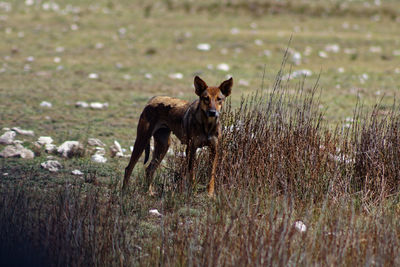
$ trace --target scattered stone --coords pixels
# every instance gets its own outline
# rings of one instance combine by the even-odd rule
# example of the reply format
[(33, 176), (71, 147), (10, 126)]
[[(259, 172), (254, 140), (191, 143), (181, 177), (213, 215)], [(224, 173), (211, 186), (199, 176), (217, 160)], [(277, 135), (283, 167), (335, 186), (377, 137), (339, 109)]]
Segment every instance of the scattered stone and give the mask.
[(115, 140), (113, 145), (110, 147), (111, 151), (111, 157), (122, 157), (124, 156), (123, 153), (121, 146), (118, 141)]
[(392, 51), (393, 56), (400, 56), (400, 50), (393, 50), (393, 53)]
[(345, 54), (356, 54), (357, 52), (358, 51), (354, 48), (345, 48), (344, 51)]
[(301, 221), (296, 221), (294, 225), (296, 230), (302, 233), (306, 232), (307, 230), (307, 226)]
[(57, 149), (56, 145), (52, 144), (45, 144), (45, 151), (48, 153), (52, 153), (56, 151)]
[(72, 171), (71, 170), (71, 174), (79, 176), (83, 175), (83, 174), (80, 170), (76, 169)]
[(263, 53), (263, 55), (267, 57), (271, 57), (272, 54), (270, 50), (264, 50)]
[(90, 103), (90, 108), (95, 109), (100, 109), (107, 108), (109, 104), (107, 102), (103, 103), (97, 102), (94, 102)]
[(88, 141), (88, 145), (93, 146), (97, 146), (104, 147), (105, 145), (102, 141), (96, 138), (89, 138)]
[(68, 158), (70, 158), (74, 156), (80, 156), (84, 154), (84, 150), (82, 145), (80, 142), (76, 141), (65, 141), (64, 143), (57, 148), (57, 152), (63, 157)]
[(302, 56), (300, 52), (299, 52), (296, 51), (292, 53), (291, 60), (294, 63), (292, 64), (299, 65), (300, 65), (302, 61)]
[(48, 171), (52, 172), (56, 172), (63, 167), (58, 161), (54, 160), (48, 160), (48, 161), (41, 163), (41, 167), (48, 170)]
[(145, 76), (146, 79), (152, 79), (153, 77), (154, 76), (150, 73), (146, 73)]
[(56, 47), (55, 51), (58, 53), (61, 53), (65, 51), (65, 48), (63, 47)]
[(86, 108), (90, 107), (89, 106), (89, 104), (87, 102), (83, 101), (78, 101), (75, 103), (75, 107)]
[(242, 86), (247, 87), (250, 85), (248, 81), (243, 79), (239, 79), (239, 80), (238, 84)]
[(40, 104), (41, 107), (51, 108), (52, 107), (52, 103), (51, 103), (47, 101), (42, 101)]
[(23, 158), (28, 159), (34, 158), (34, 153), (30, 150), (24, 147), (20, 144), (16, 144), (14, 145), (10, 145), (6, 146), (2, 152), (0, 152), (0, 157), (8, 158), (9, 157), (19, 157)]
[(107, 162), (107, 159), (102, 155), (98, 154), (94, 154), (91, 158), (92, 161), (99, 163), (103, 163)]
[(211, 49), (211, 45), (207, 43), (201, 43), (197, 45), (197, 49), (201, 51), (209, 51)]
[(173, 73), (169, 75), (169, 78), (174, 79), (182, 79), (183, 78), (183, 74), (181, 73)]
[(369, 49), (370, 52), (373, 53), (382, 53), (382, 47), (378, 46), (371, 46)]
[(13, 131), (9, 131), (5, 132), (1, 137), (0, 135), (0, 144), (5, 144), (7, 145), (12, 144), (16, 135), (17, 134)]
[(99, 42), (95, 44), (95, 48), (97, 49), (101, 49), (104, 48), (104, 44), (100, 42)]
[(47, 136), (40, 136), (38, 139), (37, 143), (40, 145), (52, 144), (53, 140), (51, 137)]
[(223, 71), (228, 71), (230, 70), (230, 66), (229, 65), (225, 63), (222, 63), (217, 65), (217, 69)]
[(260, 46), (264, 45), (263, 44), (263, 41), (259, 39), (257, 39), (254, 41), (255, 45)]
[(106, 153), (105, 148), (101, 147), (95, 147), (95, 154), (102, 155), (104, 156)]
[(155, 216), (162, 217), (162, 214), (156, 209), (150, 209), (149, 212), (150, 214)]
[(302, 70), (295, 71), (282, 77), (283, 81), (284, 80), (290, 79), (288, 80), (294, 79), (300, 77), (308, 77), (312, 75), (313, 74), (311, 70), (304, 69)]
[(329, 44), (325, 46), (325, 51), (328, 52), (338, 53), (340, 50), (340, 46), (337, 44)]
[(98, 79), (99, 77), (100, 76), (96, 73), (90, 73), (88, 76), (89, 79)]
[(318, 53), (319, 57), (324, 58), (328, 58), (328, 54), (327, 53), (323, 51), (319, 51)]
[(25, 130), (21, 129), (18, 127), (13, 127), (12, 130), (17, 133), (23, 135), (34, 136), (34, 134), (35, 136), (34, 131), (30, 130)]
[(237, 28), (232, 28), (230, 31), (231, 34), (234, 35), (241, 33), (239, 32), (241, 31)]

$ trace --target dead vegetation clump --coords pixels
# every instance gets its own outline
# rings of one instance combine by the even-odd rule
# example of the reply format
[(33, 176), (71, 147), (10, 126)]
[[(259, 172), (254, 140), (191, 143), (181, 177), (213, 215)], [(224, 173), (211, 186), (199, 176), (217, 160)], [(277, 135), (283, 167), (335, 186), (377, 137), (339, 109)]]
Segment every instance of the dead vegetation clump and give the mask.
[[(117, 173), (108, 186), (74, 183), (67, 183), (46, 190), (33, 186), (29, 179), (20, 180), (18, 186), (5, 182), (1, 185), (0, 214), (1, 259), (31, 259), (40, 263), (49, 262), (53, 265), (168, 265), (220, 266), (319, 265), (369, 265), (392, 266), (400, 264), (400, 247), (398, 215), (399, 161), (399, 109), (395, 106), (385, 115), (378, 114), (379, 106), (367, 115), (359, 105), (356, 109), (349, 128), (338, 126), (334, 129), (326, 125), (318, 105), (318, 87), (307, 88), (301, 83), (296, 94), (286, 93), (288, 87), (279, 72), (271, 94), (259, 93), (243, 100), (240, 106), (234, 110), (228, 103), (222, 119), (224, 127), (219, 161), (216, 199), (207, 199), (204, 194), (209, 168), (206, 151), (199, 152), (196, 170), (198, 179), (191, 194), (180, 194), (176, 187), (180, 179), (180, 167), (184, 160), (177, 147), (174, 156), (168, 158), (165, 170), (158, 175), (158, 186), (161, 197), (151, 198), (143, 193), (140, 179), (136, 179), (127, 195), (121, 196)], [(156, 207), (160, 212), (160, 216), (151, 215), (148, 211)]]

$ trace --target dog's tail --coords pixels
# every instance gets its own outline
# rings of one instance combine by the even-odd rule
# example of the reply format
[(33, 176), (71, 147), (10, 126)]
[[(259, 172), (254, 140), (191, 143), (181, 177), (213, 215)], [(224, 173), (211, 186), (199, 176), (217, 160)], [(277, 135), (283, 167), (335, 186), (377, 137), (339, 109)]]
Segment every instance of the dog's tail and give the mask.
[(148, 143), (145, 148), (145, 155), (144, 164), (146, 164), (149, 158), (150, 150), (150, 143)]

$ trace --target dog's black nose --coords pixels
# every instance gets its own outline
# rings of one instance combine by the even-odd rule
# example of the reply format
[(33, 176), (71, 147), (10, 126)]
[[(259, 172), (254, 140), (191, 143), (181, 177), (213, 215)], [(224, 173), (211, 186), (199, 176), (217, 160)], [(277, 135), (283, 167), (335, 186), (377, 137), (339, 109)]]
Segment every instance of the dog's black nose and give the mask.
[(208, 116), (211, 117), (218, 117), (218, 112), (215, 110), (209, 110), (208, 112)]

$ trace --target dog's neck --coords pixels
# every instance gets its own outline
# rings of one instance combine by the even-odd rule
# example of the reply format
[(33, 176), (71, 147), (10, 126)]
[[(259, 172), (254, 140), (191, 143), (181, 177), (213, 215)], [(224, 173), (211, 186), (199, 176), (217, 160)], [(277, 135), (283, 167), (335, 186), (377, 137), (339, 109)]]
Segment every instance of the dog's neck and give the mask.
[(217, 135), (218, 131), (219, 119), (218, 117), (211, 117), (207, 116), (205, 112), (200, 108), (200, 102), (198, 102), (194, 116), (196, 121), (203, 130), (205, 134), (209, 139), (213, 136)]

